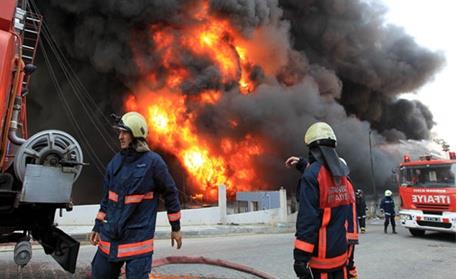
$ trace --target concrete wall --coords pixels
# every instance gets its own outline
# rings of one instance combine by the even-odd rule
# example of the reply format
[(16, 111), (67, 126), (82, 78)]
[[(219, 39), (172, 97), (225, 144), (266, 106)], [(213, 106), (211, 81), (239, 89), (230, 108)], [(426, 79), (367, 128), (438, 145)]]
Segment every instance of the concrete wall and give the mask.
[[(181, 211), (181, 225), (183, 226), (188, 225), (192, 226), (193, 225), (210, 225), (220, 223), (220, 211), (219, 207), (209, 207), (207, 208), (189, 209), (185, 209)], [(157, 221), (156, 226), (169, 226), (169, 224), (166, 212), (158, 212)]]
[(254, 224), (259, 223), (272, 224), (276, 223), (281, 222), (280, 217), (280, 211), (278, 207), (274, 209), (262, 210), (242, 213), (227, 215), (227, 221), (230, 225), (230, 223), (241, 224)]
[[(75, 206), (71, 212), (63, 211), (62, 217), (59, 216), (59, 211), (56, 212), (55, 221), (59, 226), (90, 226), (94, 225), (96, 215), (99, 209), (99, 205), (84, 205), (82, 206)], [(207, 225), (220, 223), (220, 211), (219, 207), (207, 207), (209, 208), (189, 209), (185, 209), (181, 211), (181, 224), (186, 225)], [(169, 226), (167, 213), (162, 211), (163, 212), (158, 212), (157, 219), (157, 226)]]
[[(217, 207), (213, 207), (193, 209), (185, 209), (181, 211), (181, 224), (184, 226), (225, 224), (229, 223), (244, 224), (269, 223), (287, 222), (290, 218), (287, 214), (287, 208), (286, 191), (282, 189), (278, 191), (280, 204), (279, 208), (227, 215), (226, 189), (222, 184), (219, 188), (219, 201)], [(71, 212), (67, 212), (63, 209), (63, 216), (59, 217), (59, 211), (56, 212), (55, 221), (59, 226), (93, 226), (97, 214), (99, 209), (99, 205), (83, 205), (81, 206), (75, 206)], [(157, 226), (169, 226), (168, 220), (166, 212), (158, 212), (157, 221)]]
[(236, 201), (244, 201), (248, 202), (249, 211), (253, 211), (251, 203), (257, 201), (259, 210), (271, 209), (280, 207), (280, 196), (279, 191), (266, 191), (262, 192), (236, 192)]
[(72, 225), (70, 226), (77, 225), (94, 225), (95, 219), (100, 207), (99, 205), (82, 205), (80, 206), (74, 206), (73, 210), (69, 212), (62, 210), (62, 217), (59, 216), (59, 210), (56, 211), (55, 219), (55, 223), (59, 225), (67, 225), (65, 226)]

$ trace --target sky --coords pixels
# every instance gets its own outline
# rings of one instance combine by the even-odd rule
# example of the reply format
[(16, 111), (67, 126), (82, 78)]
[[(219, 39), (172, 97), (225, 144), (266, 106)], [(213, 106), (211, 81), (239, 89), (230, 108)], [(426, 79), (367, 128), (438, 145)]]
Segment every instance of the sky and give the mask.
[(434, 116), (434, 120), (436, 124), (432, 131), (434, 138), (442, 138), (451, 145), (451, 150), (455, 151), (457, 146), (457, 125), (456, 100), (454, 97), (456, 92), (457, 70), (457, 29), (457, 16), (454, 14), (457, 9), (457, 1), (453, 0), (380, 0), (386, 4), (389, 10), (386, 15), (386, 21), (402, 27), (405, 29), (407, 33), (414, 37), (418, 44), (432, 50), (442, 51), (446, 58), (446, 63), (442, 70), (436, 75), (434, 79), (415, 92), (402, 96), (409, 99), (418, 99), (428, 106)]

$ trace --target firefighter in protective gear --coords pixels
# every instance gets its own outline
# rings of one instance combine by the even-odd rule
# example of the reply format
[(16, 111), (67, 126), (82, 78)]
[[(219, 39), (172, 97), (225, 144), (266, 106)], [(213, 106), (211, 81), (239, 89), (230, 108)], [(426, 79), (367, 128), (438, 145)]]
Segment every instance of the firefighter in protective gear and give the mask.
[(363, 191), (360, 189), (359, 188), (356, 192), (356, 208), (357, 216), (361, 233), (365, 233), (366, 229), (366, 204), (365, 199), (363, 195)]
[(294, 269), (298, 278), (347, 278), (348, 271), (347, 266), (351, 253), (350, 248), (358, 242), (357, 223), (355, 212), (355, 196), (352, 184), (348, 178), (349, 169), (340, 159), (335, 149), (337, 141), (332, 128), (327, 123), (319, 122), (314, 124), (307, 130), (304, 140), (309, 149), (309, 161), (293, 156), (287, 159), (285, 163), (287, 167), (294, 166), (302, 172), (297, 189), (297, 195), (299, 206), (296, 228), (296, 238), (294, 250)]
[(390, 221), (392, 227), (392, 233), (396, 235), (395, 225), (396, 227), (395, 218), (395, 204), (393, 199), (392, 198), (392, 193), (390, 190), (386, 190), (385, 193), (385, 197), (381, 200), (380, 207), (382, 211), (383, 211), (385, 216), (384, 229), (384, 233), (387, 233), (387, 229)]
[(119, 132), (119, 138), (121, 149), (108, 164), (104, 182), (104, 192), (93, 230), (90, 236), (90, 242), (99, 247), (92, 262), (92, 278), (118, 278), (122, 265), (126, 263), (126, 278), (149, 278), (154, 247), (154, 236), (159, 197), (164, 199), (171, 228), (171, 243), (173, 247), (175, 242), (179, 250), (182, 244), (182, 239), (180, 231), (180, 206), (178, 198), (178, 191), (165, 163), (159, 155), (149, 149), (146, 139), (148, 132), (146, 121), (142, 115), (136, 112), (129, 112), (119, 119), (115, 127)]

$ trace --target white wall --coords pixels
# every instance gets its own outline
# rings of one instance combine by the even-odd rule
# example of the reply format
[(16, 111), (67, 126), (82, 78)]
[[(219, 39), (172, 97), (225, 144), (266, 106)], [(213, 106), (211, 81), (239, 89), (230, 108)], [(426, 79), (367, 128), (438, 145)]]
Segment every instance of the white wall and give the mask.
[(100, 207), (99, 205), (83, 205), (79, 206), (74, 206), (72, 211), (68, 212), (64, 209), (62, 212), (62, 217), (59, 216), (59, 210), (56, 211), (55, 217), (55, 221), (59, 226), (62, 225), (70, 226), (79, 225), (94, 225), (95, 219)]
[[(209, 208), (187, 209), (181, 210), (181, 226), (190, 225), (209, 225), (216, 224), (220, 222), (219, 207), (207, 207)], [(159, 212), (157, 218), (156, 226), (169, 226), (168, 218), (167, 217), (167, 212)]]
[(280, 221), (279, 211), (280, 213), (279, 207), (274, 209), (262, 210), (242, 213), (227, 215), (227, 223), (246, 224), (254, 224), (259, 223), (272, 224)]
[[(63, 209), (63, 217), (59, 217), (59, 211), (56, 212), (55, 221), (59, 226), (81, 226), (94, 225), (95, 218), (99, 210), (99, 205), (84, 205), (80, 206), (75, 206), (71, 212), (67, 212)], [(219, 207), (208, 207), (210, 208), (188, 209), (181, 210), (181, 223), (184, 225), (205, 225), (216, 224), (220, 222)], [(169, 226), (167, 214), (166, 212), (158, 212), (157, 221), (157, 226)]]
[[(185, 209), (181, 211), (181, 226), (190, 225), (210, 225), (231, 223), (242, 224), (254, 224), (259, 223), (270, 224), (290, 221), (290, 216), (287, 216), (287, 206), (285, 201), (281, 202), (281, 208), (279, 208), (227, 215), (226, 212), (226, 203), (223, 196), (217, 207), (213, 207), (193, 209)], [(75, 206), (70, 213), (63, 209), (63, 217), (59, 217), (59, 211), (56, 212), (55, 221), (59, 226), (93, 226), (99, 209), (99, 205), (83, 205), (81, 206)], [(166, 212), (159, 212), (157, 218), (156, 226), (169, 226), (168, 220)], [(285, 198), (285, 190), (281, 190), (284, 198)], [(292, 216), (292, 222), (296, 219)], [(222, 193), (224, 189), (220, 189)]]

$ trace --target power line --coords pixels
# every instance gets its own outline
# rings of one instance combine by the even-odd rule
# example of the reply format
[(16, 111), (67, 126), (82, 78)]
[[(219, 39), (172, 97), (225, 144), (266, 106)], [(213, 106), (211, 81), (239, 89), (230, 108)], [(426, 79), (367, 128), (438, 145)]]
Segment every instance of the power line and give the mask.
[[(107, 118), (90, 94), (78, 77), (70, 65), (62, 51), (58, 46), (44, 20), (42, 24), (43, 28), (43, 35), (45, 40), (48, 44), (57, 61), (58, 64), (66, 78), (72, 91), (80, 103), (85, 113), (94, 127), (97, 131), (110, 150), (114, 153), (116, 152), (115, 141), (111, 133), (106, 130), (107, 128), (111, 126), (111, 122)], [(32, 7), (36, 13), (40, 12), (34, 0), (30, 0)], [(93, 112), (98, 112), (106, 123), (101, 123)], [(42, 41), (41, 45), (43, 45)]]

